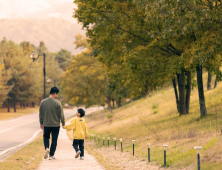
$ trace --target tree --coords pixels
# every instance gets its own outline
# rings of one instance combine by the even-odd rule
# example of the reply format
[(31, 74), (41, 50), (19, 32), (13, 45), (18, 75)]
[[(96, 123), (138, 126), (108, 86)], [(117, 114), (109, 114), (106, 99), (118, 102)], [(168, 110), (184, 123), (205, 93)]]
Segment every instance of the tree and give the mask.
[(64, 49), (61, 49), (57, 54), (56, 52), (56, 57), (55, 57), (59, 64), (60, 67), (64, 72), (66, 69), (69, 65), (72, 60), (73, 56), (72, 56), (71, 52), (68, 51)]
[[(100, 62), (93, 58), (89, 55), (91, 50), (92, 49), (88, 49), (74, 57), (71, 63), (63, 75), (61, 85), (63, 89), (63, 95), (68, 98), (69, 102), (74, 105), (76, 105), (85, 104), (87, 108), (88, 107), (95, 104), (104, 105), (105, 105), (105, 101), (106, 97), (105, 92), (105, 83), (106, 79), (105, 68)], [(75, 43), (80, 47), (80, 42), (82, 47), (83, 45), (84, 47), (84, 43), (87, 44), (87, 40), (81, 36), (82, 41), (78, 41), (78, 37), (76, 42)]]

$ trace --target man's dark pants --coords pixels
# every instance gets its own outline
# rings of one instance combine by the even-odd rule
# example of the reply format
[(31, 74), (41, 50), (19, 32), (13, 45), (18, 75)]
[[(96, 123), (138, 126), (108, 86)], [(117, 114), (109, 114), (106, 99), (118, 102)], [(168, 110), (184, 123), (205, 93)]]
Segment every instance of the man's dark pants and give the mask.
[(50, 150), (50, 154), (48, 155), (53, 156), (54, 156), (54, 154), (56, 150), (58, 137), (59, 133), (60, 127), (44, 127), (44, 131), (43, 138), (45, 149), (50, 147), (49, 146), (50, 132), (52, 135), (52, 140)]
[(73, 144), (73, 146), (76, 152), (78, 152), (80, 149), (81, 152), (80, 157), (83, 157), (84, 155), (84, 139), (74, 139)]

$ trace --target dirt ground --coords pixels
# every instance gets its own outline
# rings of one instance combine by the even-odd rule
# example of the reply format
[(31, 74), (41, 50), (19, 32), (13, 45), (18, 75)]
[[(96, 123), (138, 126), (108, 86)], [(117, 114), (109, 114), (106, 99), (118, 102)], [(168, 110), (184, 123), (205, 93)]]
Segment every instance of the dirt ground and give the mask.
[(105, 170), (141, 170), (155, 170), (166, 169), (164, 168), (159, 168), (158, 166), (151, 164), (153, 163), (148, 164), (147, 160), (139, 158), (135, 156), (134, 157), (130, 154), (126, 152), (124, 152), (116, 151), (113, 146), (107, 147), (98, 148), (94, 148), (95, 144), (95, 143), (91, 141), (88, 141), (84, 143), (88, 152), (96, 157), (99, 162), (107, 169)]

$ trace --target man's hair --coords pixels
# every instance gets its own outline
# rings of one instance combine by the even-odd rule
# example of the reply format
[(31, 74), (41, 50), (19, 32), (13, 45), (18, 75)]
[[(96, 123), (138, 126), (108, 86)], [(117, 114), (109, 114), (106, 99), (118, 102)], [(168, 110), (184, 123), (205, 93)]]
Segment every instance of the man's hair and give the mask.
[(85, 112), (81, 107), (79, 110), (78, 108), (78, 113), (80, 113), (80, 117), (84, 117), (85, 116)]
[(52, 87), (50, 91), (50, 94), (56, 94), (54, 93), (58, 94), (60, 92), (58, 88), (56, 87)]

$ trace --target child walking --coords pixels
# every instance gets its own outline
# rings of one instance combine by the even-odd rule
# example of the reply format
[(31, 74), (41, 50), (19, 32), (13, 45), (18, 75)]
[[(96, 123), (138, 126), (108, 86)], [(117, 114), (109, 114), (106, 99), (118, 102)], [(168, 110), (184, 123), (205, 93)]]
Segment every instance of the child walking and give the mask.
[(73, 138), (74, 138), (73, 142), (73, 146), (76, 152), (75, 158), (78, 158), (80, 155), (80, 160), (84, 160), (84, 139), (87, 138), (88, 133), (85, 120), (83, 117), (85, 116), (85, 112), (82, 108), (78, 109), (76, 115), (77, 117), (72, 120), (69, 125), (62, 127), (68, 131), (73, 130)]

